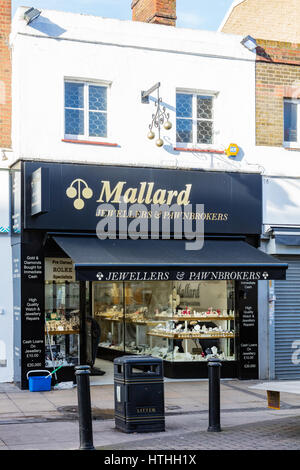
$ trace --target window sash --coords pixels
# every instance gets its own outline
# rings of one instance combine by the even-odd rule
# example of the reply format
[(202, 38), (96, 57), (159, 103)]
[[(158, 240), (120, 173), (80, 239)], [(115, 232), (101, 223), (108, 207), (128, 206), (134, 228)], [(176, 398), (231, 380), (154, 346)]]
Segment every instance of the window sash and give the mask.
[[(178, 145), (183, 144), (206, 145), (210, 145), (213, 143), (214, 123), (214, 96), (208, 94), (200, 93), (190, 93), (182, 91), (176, 93), (176, 97), (181, 94), (186, 95), (192, 95), (192, 117), (183, 117), (178, 114), (176, 108), (176, 141)], [(204, 117), (198, 118), (197, 115), (197, 99), (202, 96), (206, 98), (211, 98), (212, 102), (212, 109), (211, 114), (212, 112), (211, 118), (202, 118)], [(191, 130), (192, 138), (188, 141), (177, 140), (178, 135), (177, 124), (180, 119), (184, 123), (184, 120), (191, 121), (192, 125)], [(198, 142), (198, 123), (202, 123), (200, 122), (206, 123), (204, 122), (211, 123), (211, 135), (210, 142)]]
[[(284, 145), (292, 147), (295, 146), (300, 146), (300, 100), (290, 99), (288, 100), (284, 100), (283, 126), (284, 136)], [(289, 105), (291, 109), (293, 106), (295, 110), (295, 115), (291, 117), (291, 113), (288, 110)], [(296, 121), (293, 126), (293, 117)], [(292, 137), (294, 132), (295, 138)], [(289, 120), (289, 122), (286, 121)]]
[[(75, 83), (82, 84), (84, 88), (83, 97), (83, 108), (78, 108), (66, 106), (66, 86), (64, 92), (65, 101), (64, 112), (65, 119), (64, 126), (64, 132), (65, 136), (72, 138), (95, 139), (104, 138), (106, 139), (108, 135), (107, 128), (107, 98), (108, 87), (105, 85), (89, 82), (83, 82), (67, 80), (66, 79), (65, 84), (70, 83)], [(72, 134), (65, 132), (67, 131), (66, 110), (74, 110), (83, 112), (83, 134)], [(102, 87), (106, 89), (106, 109), (101, 110), (95, 109), (90, 109), (89, 92), (89, 86), (96, 87)], [(94, 135), (90, 132), (91, 124), (90, 113), (98, 114), (104, 117), (105, 127), (105, 131), (104, 135)]]

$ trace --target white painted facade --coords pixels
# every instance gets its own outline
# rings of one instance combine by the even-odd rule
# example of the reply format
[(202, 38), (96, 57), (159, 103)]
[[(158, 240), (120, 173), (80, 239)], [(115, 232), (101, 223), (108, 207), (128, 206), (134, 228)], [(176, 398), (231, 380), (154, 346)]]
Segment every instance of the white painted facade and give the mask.
[[(156, 166), (182, 168), (197, 168), (221, 171), (254, 171), (270, 176), (291, 176), (300, 175), (300, 161), (294, 152), (283, 148), (255, 146), (255, 55), (240, 44), (241, 36), (215, 32), (185, 29), (46, 10), (31, 24), (27, 25), (23, 18), (24, 8), (20, 6), (13, 20), (11, 39), (13, 70), (13, 140), (14, 159), (21, 158), (76, 161), (93, 163)], [(64, 137), (64, 79), (87, 80), (92, 82), (109, 84), (108, 103), (108, 137), (99, 141), (119, 144), (115, 147), (61, 142)], [(236, 158), (220, 154), (176, 151), (176, 90), (184, 90), (215, 94), (214, 123), (214, 144), (203, 148), (224, 150), (233, 142), (241, 149)], [(170, 131), (163, 130), (164, 146), (158, 149), (154, 142), (147, 139), (148, 128), (155, 110), (156, 91), (150, 98), (150, 104), (141, 104), (141, 91), (146, 90), (157, 82), (161, 83), (160, 93), (173, 125)]]

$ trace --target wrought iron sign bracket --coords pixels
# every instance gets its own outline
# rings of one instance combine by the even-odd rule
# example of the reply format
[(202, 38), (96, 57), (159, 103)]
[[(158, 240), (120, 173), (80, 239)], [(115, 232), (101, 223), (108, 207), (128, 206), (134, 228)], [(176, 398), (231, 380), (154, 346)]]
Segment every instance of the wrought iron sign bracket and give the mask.
[(144, 104), (149, 104), (149, 98), (150, 94), (154, 92), (155, 90), (159, 89), (160, 85), (161, 85), (160, 82), (156, 83), (156, 84), (146, 91), (142, 91), (141, 94), (141, 102)]
[(163, 126), (165, 130), (169, 130), (173, 127), (169, 119), (169, 113), (166, 112), (166, 107), (162, 105), (162, 99), (159, 94), (160, 82), (159, 82), (152, 86), (149, 90), (141, 92), (141, 102), (146, 104), (149, 103), (149, 98), (150, 94), (157, 90), (157, 101), (155, 101), (155, 105), (156, 111), (152, 116), (152, 121), (149, 127), (148, 139), (152, 140), (155, 136), (153, 129), (155, 127), (158, 131), (158, 139), (156, 140), (156, 144), (158, 147), (162, 147), (164, 143), (161, 137), (161, 126)]

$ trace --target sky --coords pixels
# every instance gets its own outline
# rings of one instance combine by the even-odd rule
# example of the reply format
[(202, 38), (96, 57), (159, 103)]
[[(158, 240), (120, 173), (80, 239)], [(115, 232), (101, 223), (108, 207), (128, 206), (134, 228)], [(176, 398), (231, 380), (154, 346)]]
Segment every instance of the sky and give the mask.
[[(131, 20), (131, 0), (12, 0), (12, 14), (16, 12), (17, 7), (22, 6), (34, 7), (40, 9), (48, 9), (87, 14), (124, 20)], [(233, 0), (177, 0), (177, 27), (216, 31)]]

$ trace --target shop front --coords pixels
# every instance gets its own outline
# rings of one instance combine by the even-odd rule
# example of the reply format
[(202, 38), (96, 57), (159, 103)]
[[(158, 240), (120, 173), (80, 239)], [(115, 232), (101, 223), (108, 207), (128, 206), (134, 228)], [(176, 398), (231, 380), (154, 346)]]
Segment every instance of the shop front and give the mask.
[[(207, 377), (207, 358), (218, 357), (222, 362), (222, 377), (257, 378), (259, 365), (257, 285), (260, 280), (283, 279), (288, 265), (258, 250), (262, 214), (261, 191), (261, 175), (255, 174), (193, 171), (21, 161), (12, 171), (12, 212), (14, 232), (12, 243), (14, 270), (15, 380), (24, 388), (28, 386), (26, 377), (27, 371), (46, 368), (50, 370), (62, 366), (57, 373), (57, 380), (74, 380), (74, 366), (89, 363), (97, 375), (97, 358), (110, 360), (124, 354), (145, 354), (163, 358), (165, 377), (192, 378)], [(191, 248), (192, 233), (197, 237), (200, 228), (205, 230), (200, 244)], [(178, 219), (191, 221), (187, 229), (178, 234)], [(162, 229), (166, 212), (170, 223), (169, 235)], [(128, 229), (129, 224), (135, 224), (135, 236)], [(105, 236), (99, 232), (99, 221), (102, 228), (106, 225)], [(154, 219), (158, 220), (154, 231), (149, 229)], [(198, 220), (205, 223), (197, 225)]]
[(280, 280), (270, 281), (269, 290), (270, 343), (271, 354), (270, 373), (270, 378), (280, 380), (297, 380), (300, 373), (300, 320), (299, 316), (300, 308), (299, 296), (300, 276), (300, 232), (299, 227), (281, 226), (278, 227), (272, 226), (266, 234), (266, 251), (279, 260), (288, 264), (289, 267), (285, 281)]

